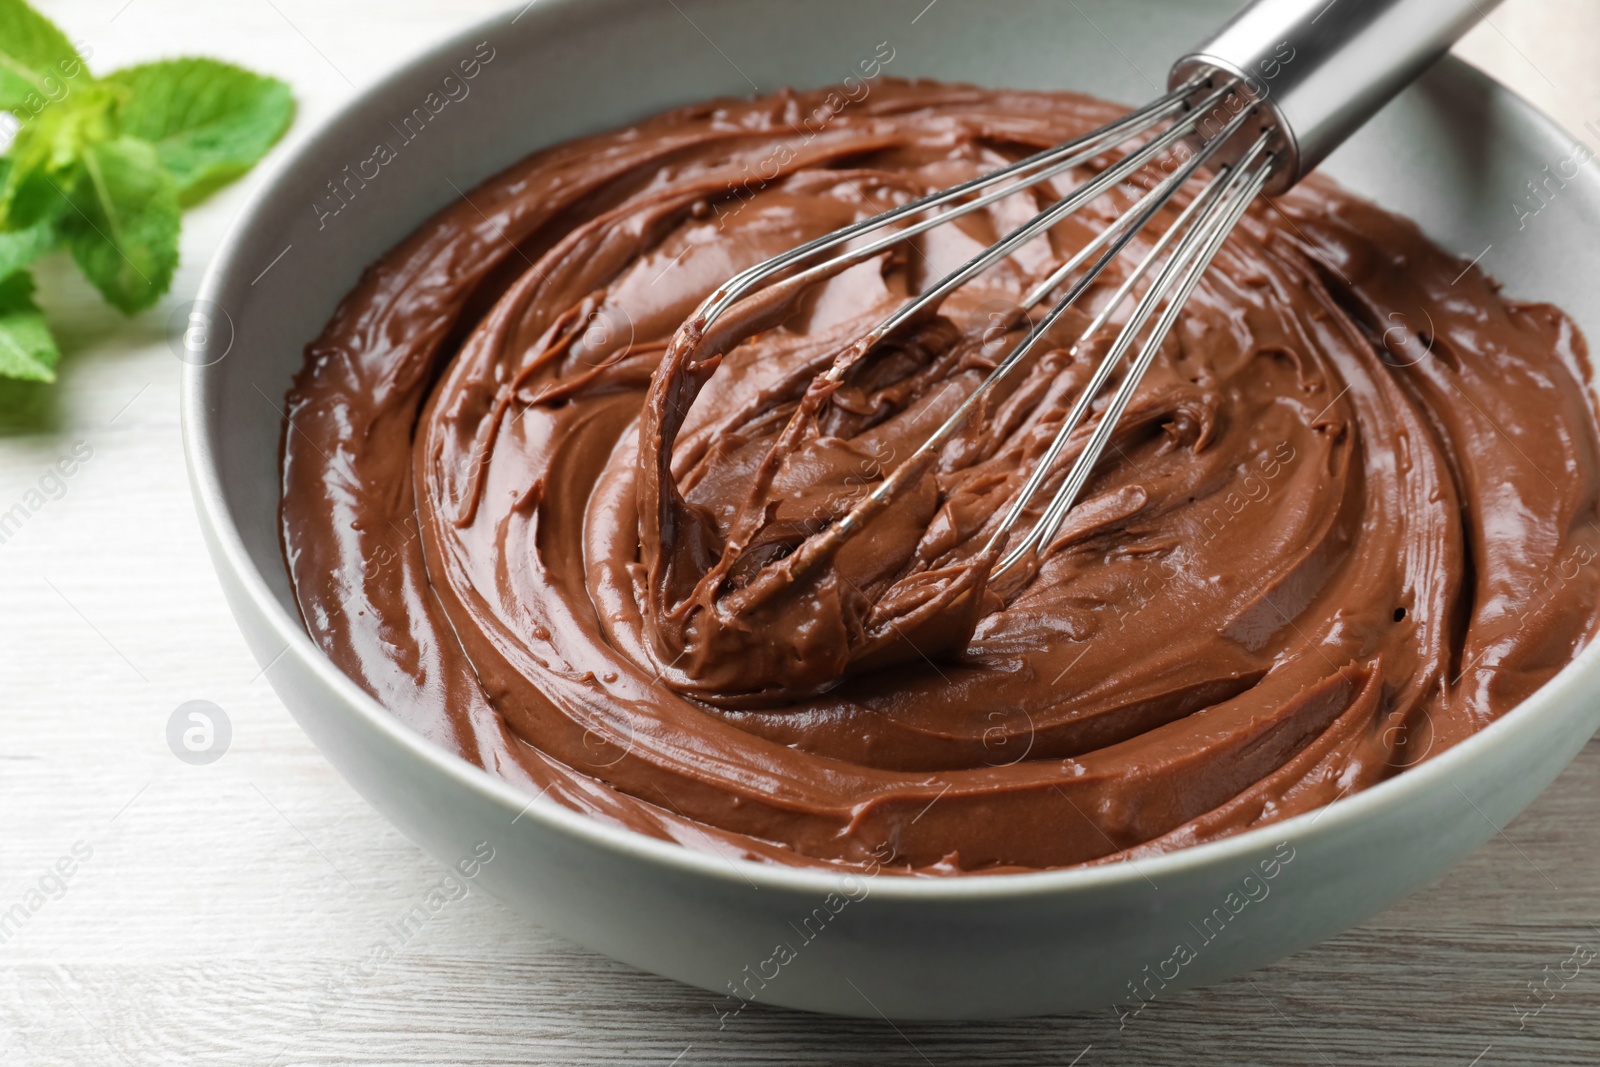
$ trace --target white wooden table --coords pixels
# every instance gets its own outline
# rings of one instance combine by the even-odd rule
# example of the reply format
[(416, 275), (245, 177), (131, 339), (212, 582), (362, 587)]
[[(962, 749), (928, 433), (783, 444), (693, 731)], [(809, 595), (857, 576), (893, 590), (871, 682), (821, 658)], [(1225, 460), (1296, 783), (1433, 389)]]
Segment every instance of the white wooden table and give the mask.
[[(1324, 946), (1225, 985), (1157, 1002), (1120, 1033), (1110, 1009), (1078, 1017), (973, 1025), (830, 1020), (775, 1010), (751, 1010), (719, 1033), (708, 996), (560, 942), (477, 892), (443, 910), (395, 959), (329, 1003), (322, 997), (444, 873), (359, 799), (301, 734), (249, 658), (224, 605), (192, 516), (181, 455), (176, 399), (180, 366), (166, 343), (168, 315), (194, 293), (213, 247), (241, 201), (248, 180), (188, 215), (177, 284), (162, 305), (128, 322), (101, 305), (61, 261), (41, 270), (46, 301), (68, 355), (59, 387), (0, 391), (0, 512), (22, 499), (78, 441), (93, 453), (0, 547), (0, 910), (37, 902), (8, 928), (0, 917), (0, 1064), (42, 1064), (626, 1063), (1183, 1064), (1600, 1064), (1600, 956), (1600, 867), (1600, 743), (1594, 743), (1530, 811), (1432, 888)], [(495, 0), (45, 0), (45, 9), (92, 50), (95, 70), (184, 52), (221, 55), (288, 78), (302, 103), (297, 133), (413, 50), (496, 6)], [(1600, 120), (1600, 5), (1591, 0), (1508, 0), (1461, 50), (1549, 110), (1595, 149), (1600, 143), (1583, 123)], [(165, 738), (169, 716), (187, 700), (214, 701), (231, 721), (231, 745), (216, 763), (194, 767), (175, 758)]]

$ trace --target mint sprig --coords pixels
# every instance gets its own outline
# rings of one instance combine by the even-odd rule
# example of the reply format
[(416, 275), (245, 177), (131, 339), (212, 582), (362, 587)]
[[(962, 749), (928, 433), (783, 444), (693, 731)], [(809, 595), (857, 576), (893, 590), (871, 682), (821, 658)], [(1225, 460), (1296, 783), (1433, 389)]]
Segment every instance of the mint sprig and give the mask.
[(33, 301), (33, 281), (26, 271), (18, 271), (0, 281), (0, 375), (11, 378), (46, 382), (53, 381), (58, 351), (43, 314)]
[(12, 110), (24, 104), (30, 94), (39, 94), (47, 98), (54, 92), (50, 80), (73, 76), (67, 72), (80, 63), (77, 51), (60, 29), (21, 0), (0, 0), (0, 24), (6, 27), (4, 38), (0, 42), (0, 109)]
[(12, 139), (0, 157), (0, 377), (52, 382), (60, 353), (33, 298), (33, 282), (26, 268), (36, 259), (64, 246), (84, 275), (109, 303), (130, 316), (154, 304), (169, 288), (177, 263), (181, 211), (248, 171), (286, 131), (294, 116), (294, 100), (286, 83), (218, 60), (190, 57), (136, 65), (96, 78), (63, 32), (22, 0), (0, 0), (0, 110), (9, 111)]
[(70, 198), (73, 211), (62, 216), (60, 225), (73, 258), (86, 278), (118, 309), (130, 315), (152, 303), (168, 289), (177, 264), (181, 212), (175, 178), (161, 166), (156, 149), (146, 141), (127, 136), (87, 146), (82, 155), (83, 174)]
[(128, 90), (120, 115), (122, 133), (152, 143), (163, 167), (175, 177), (180, 202), (186, 207), (248, 171), (284, 133), (295, 107), (287, 84), (213, 59), (186, 58), (139, 65), (110, 73), (105, 80)]

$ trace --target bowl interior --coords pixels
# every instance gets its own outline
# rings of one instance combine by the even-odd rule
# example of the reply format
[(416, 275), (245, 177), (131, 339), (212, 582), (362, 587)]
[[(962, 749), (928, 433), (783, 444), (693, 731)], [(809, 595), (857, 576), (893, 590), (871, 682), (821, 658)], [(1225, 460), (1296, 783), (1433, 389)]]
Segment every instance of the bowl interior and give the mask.
[[(226, 322), (208, 366), (189, 369), (186, 430), (201, 492), (215, 494), (219, 523), (264, 585), (287, 627), (300, 627), (278, 537), (279, 467), (283, 398), (304, 351), (365, 267), (433, 212), (466, 194), (476, 183), (536, 148), (705, 98), (838, 83), (885, 47), (893, 50), (883, 73), (1005, 86), (1078, 89), (1133, 104), (1160, 92), (1168, 62), (1236, 7), (1233, 1), (1008, 0), (1002, 15), (981, 0), (863, 4), (842, 0), (752, 4), (733, 0), (678, 0), (673, 4), (641, 4), (625, 0), (538, 0), (533, 19), (514, 8), (432, 50), (367, 92), (313, 135), (265, 183), (224, 246), (202, 295)], [(1518, 220), (1527, 182), (1572, 156), (1574, 142), (1518, 98), (1459, 63), (1447, 60), (1400, 97), (1323, 168), (1347, 186), (1417, 220), (1435, 240), (1505, 280), (1512, 295), (1558, 302), (1590, 335), (1600, 337), (1600, 298), (1586, 279), (1600, 276), (1600, 200), (1600, 176), (1583, 166), (1535, 218)], [(372, 174), (379, 144), (393, 153)]]

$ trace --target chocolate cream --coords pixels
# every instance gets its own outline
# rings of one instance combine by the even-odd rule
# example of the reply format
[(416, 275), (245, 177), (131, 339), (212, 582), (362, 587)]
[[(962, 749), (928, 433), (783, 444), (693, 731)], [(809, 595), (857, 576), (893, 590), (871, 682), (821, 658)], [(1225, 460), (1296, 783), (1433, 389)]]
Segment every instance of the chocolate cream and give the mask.
[(496, 774), (597, 818), (697, 848), (788, 863), (946, 873), (1049, 868), (1152, 854), (1222, 837), (1330, 803), (1448, 748), (1514, 707), (1568, 662), (1596, 628), (1597, 432), (1583, 338), (1556, 307), (1507, 300), (1480, 270), (1437, 248), (1413, 225), (1316, 178), (1250, 210), (1185, 307), (1073, 512), (1043, 552), (991, 583), (981, 551), (1110, 338), (1072, 343), (1149, 244), (1142, 237), (894, 505), (814, 566), (794, 561), (890, 472), (1024, 333), (1019, 297), (1134, 200), (1122, 191), (1037, 239), (886, 341), (832, 387), (813, 383), (838, 353), (912, 294), (1108, 163), (1107, 159), (839, 274), (806, 292), (739, 311), (705, 337), (686, 319), (735, 272), (835, 228), (1086, 132), (1120, 110), (1080, 95), (882, 81), (860, 102), (820, 91), (704, 104), (534, 154), (448, 206), (368, 270), (314, 343), (288, 397), (281, 526), (286, 556), (308, 630), (339, 666), (411, 727)]

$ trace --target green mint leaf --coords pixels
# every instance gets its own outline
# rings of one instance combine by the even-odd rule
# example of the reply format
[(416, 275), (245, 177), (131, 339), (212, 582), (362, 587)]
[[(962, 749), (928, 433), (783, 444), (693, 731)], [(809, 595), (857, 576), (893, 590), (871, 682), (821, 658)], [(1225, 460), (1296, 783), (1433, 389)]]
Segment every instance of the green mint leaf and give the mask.
[(115, 138), (115, 112), (125, 89), (96, 82), (85, 82), (74, 95), (44, 110), (20, 127), (6, 157), (9, 165), (0, 183), (0, 229), (13, 230), (24, 229), (60, 214), (83, 172), (82, 156), (90, 145)]
[(160, 165), (155, 148), (140, 139), (123, 137), (88, 146), (82, 158), (83, 170), (72, 196), (72, 211), (62, 216), (62, 227), (73, 257), (86, 277), (111, 304), (130, 315), (152, 304), (168, 289), (177, 263), (180, 210), (174, 178)]
[(0, 280), (0, 377), (46, 382), (54, 382), (59, 353), (42, 313), (33, 300), (33, 280), (26, 271), (17, 271)]
[(57, 247), (61, 240), (61, 234), (55, 222), (49, 219), (26, 229), (15, 231), (0, 231), (0, 278), (18, 270)]
[[(30, 262), (54, 249), (61, 241), (57, 215), (43, 218), (27, 227), (16, 229), (0, 229), (0, 279), (4, 279)], [(10, 161), (0, 156), (0, 189), (4, 188), (9, 175)]]
[(70, 80), (88, 75), (76, 50), (60, 29), (22, 0), (0, 0), (0, 109), (33, 113), (67, 94)]
[(185, 58), (145, 64), (112, 72), (105, 80), (123, 87), (128, 91), (120, 111), (121, 133), (153, 143), (162, 164), (176, 179), (181, 204), (190, 205), (246, 172), (278, 140), (291, 123), (296, 107), (288, 84), (224, 62), (202, 58)]

